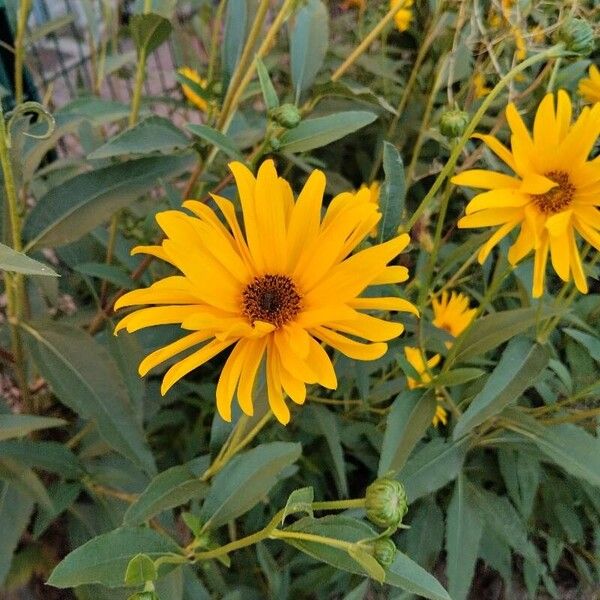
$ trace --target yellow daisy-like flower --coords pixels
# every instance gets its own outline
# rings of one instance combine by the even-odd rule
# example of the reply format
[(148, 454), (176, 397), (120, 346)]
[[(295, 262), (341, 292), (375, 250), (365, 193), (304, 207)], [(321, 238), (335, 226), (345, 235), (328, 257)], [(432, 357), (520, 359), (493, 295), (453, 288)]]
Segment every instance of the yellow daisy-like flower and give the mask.
[(473, 77), (473, 86), (475, 98), (479, 99), (485, 97), (491, 92), (491, 88), (486, 86), (486, 81), (484, 76), (481, 72), (477, 72)]
[(594, 103), (600, 102), (600, 71), (595, 65), (591, 65), (588, 72), (588, 77), (584, 78), (579, 81), (578, 90), (579, 94), (588, 102), (593, 104)]
[(313, 171), (296, 201), (288, 183), (278, 176), (273, 162), (269, 159), (260, 166), (256, 179), (244, 165), (236, 162), (229, 164), (238, 188), (243, 215), (243, 231), (231, 202), (221, 196), (212, 196), (224, 219), (224, 223), (208, 205), (190, 199), (183, 204), (194, 216), (173, 209), (155, 216), (166, 237), (160, 246), (137, 247), (133, 252), (151, 254), (174, 265), (182, 274), (168, 277), (145, 289), (131, 291), (119, 299), (115, 308), (139, 305), (155, 305), (132, 312), (122, 319), (115, 330), (135, 331), (141, 328), (163, 324), (181, 324), (182, 338), (148, 355), (138, 367), (142, 377), (155, 366), (195, 348), (166, 371), (160, 392), (166, 393), (178, 380), (233, 345), (219, 379), (216, 392), (216, 406), (223, 419), (231, 421), (231, 406), (235, 391), (242, 411), (253, 414), (252, 388), (264, 356), (268, 401), (275, 416), (284, 424), (291, 418), (284, 395), (301, 405), (305, 400), (307, 383), (318, 383), (330, 389), (336, 389), (336, 374), (321, 341), (355, 360), (375, 360), (387, 352), (386, 342), (402, 334), (403, 325), (372, 316), (365, 311), (404, 311), (419, 314), (413, 304), (397, 297), (360, 297), (369, 285), (406, 282), (409, 273), (404, 266), (387, 266), (407, 245), (410, 237), (404, 234), (349, 256), (382, 217), (367, 192), (341, 193), (333, 199), (321, 219), (322, 203), (326, 182), (323, 172)]
[(575, 236), (576, 231), (590, 244), (600, 251), (600, 212), (596, 207), (600, 205), (600, 159), (587, 160), (600, 132), (600, 104), (584, 108), (577, 120), (572, 124), (572, 106), (568, 94), (562, 90), (557, 93), (556, 108), (554, 94), (548, 94), (539, 105), (531, 135), (513, 103), (507, 106), (506, 115), (512, 133), (510, 150), (491, 135), (476, 135), (514, 172), (514, 176), (492, 171), (476, 169), (463, 172), (451, 179), (455, 184), (489, 190), (474, 197), (466, 208), (466, 216), (459, 221), (459, 227), (467, 228), (499, 226), (479, 252), (479, 262), (483, 263), (495, 245), (515, 228), (520, 227), (519, 235), (507, 254), (509, 262), (514, 266), (531, 251), (535, 251), (533, 282), (533, 297), (542, 296), (548, 252), (555, 271), (562, 280), (567, 281), (572, 277), (579, 291), (587, 293), (588, 288)]
[[(469, 299), (465, 294), (453, 292), (449, 295), (447, 291), (443, 291), (440, 299), (432, 299), (432, 305), (434, 316), (433, 325), (448, 332), (451, 335), (456, 338), (468, 327), (474, 318), (476, 313), (476, 309), (469, 309)], [(451, 342), (445, 342), (448, 349), (451, 345)]]
[[(379, 181), (375, 181), (368, 185), (363, 183), (360, 188), (359, 191), (367, 190), (370, 194), (369, 198), (372, 203), (379, 207), (380, 191), (381, 185)], [(376, 237), (377, 233), (377, 226), (374, 226), (370, 233), (370, 237)]]
[(441, 422), (445, 427), (448, 423), (448, 414), (445, 408), (439, 403), (438, 403), (436, 407), (436, 411), (432, 420), (432, 425), (437, 428)]
[(441, 358), (439, 354), (434, 355), (433, 357), (426, 361), (421, 349), (412, 347), (405, 346), (404, 349), (405, 356), (407, 361), (419, 375), (419, 381), (407, 376), (407, 384), (409, 389), (413, 389), (424, 386), (422, 385), (428, 383), (432, 380), (429, 370), (434, 367), (439, 363)]
[(390, 7), (395, 9), (400, 3), (403, 7), (394, 14), (394, 19), (397, 29), (402, 32), (406, 31), (409, 29), (413, 16), (412, 8), (414, 0), (390, 0)]
[[(188, 100), (190, 102), (200, 110), (206, 112), (208, 108), (208, 102), (198, 94), (192, 90), (190, 86), (183, 84), (182, 87), (182, 91), (184, 95)], [(189, 67), (183, 67), (178, 69), (178, 73), (189, 79), (203, 88), (206, 87), (207, 81), (198, 74), (200, 73)]]

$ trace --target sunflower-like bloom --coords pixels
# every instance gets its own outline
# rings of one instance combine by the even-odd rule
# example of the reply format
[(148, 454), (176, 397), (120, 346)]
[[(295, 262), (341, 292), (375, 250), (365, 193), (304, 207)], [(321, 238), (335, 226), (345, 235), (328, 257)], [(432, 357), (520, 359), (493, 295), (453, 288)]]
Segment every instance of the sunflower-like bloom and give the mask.
[[(184, 95), (188, 100), (191, 103), (201, 111), (206, 112), (208, 108), (208, 104), (206, 100), (194, 91), (190, 86), (183, 84), (182, 87), (182, 91)], [(178, 73), (189, 79), (203, 88), (206, 87), (207, 81), (201, 77), (199, 73), (190, 67), (183, 67), (178, 69)]]
[(412, 5), (413, 7), (414, 0), (390, 0), (390, 7), (395, 9), (400, 3), (403, 7), (394, 14), (394, 19), (397, 29), (402, 32), (406, 31), (409, 29), (413, 16)]
[(466, 215), (458, 223), (461, 228), (498, 227), (479, 252), (479, 262), (483, 263), (493, 248), (516, 227), (521, 229), (508, 254), (508, 260), (513, 266), (534, 250), (533, 297), (539, 297), (543, 294), (546, 265), (549, 252), (554, 270), (564, 282), (572, 277), (579, 291), (587, 293), (588, 288), (577, 243), (575, 231), (595, 248), (600, 250), (600, 211), (596, 208), (600, 203), (600, 159), (587, 160), (600, 132), (600, 104), (584, 108), (576, 122), (572, 124), (572, 106), (567, 92), (559, 91), (556, 108), (553, 94), (548, 94), (539, 105), (531, 135), (513, 103), (507, 106), (506, 115), (512, 133), (510, 150), (491, 135), (476, 135), (513, 171), (514, 175), (485, 170), (468, 170), (454, 177), (452, 183), (488, 190), (474, 197), (466, 208)]
[[(374, 181), (368, 185), (363, 183), (361, 186), (359, 191), (367, 190), (369, 193), (369, 198), (372, 203), (378, 207), (379, 207), (380, 192), (381, 186), (380, 182)], [(372, 237), (376, 237), (377, 233), (377, 225), (371, 230), (370, 235)]]
[(600, 71), (595, 65), (591, 65), (588, 72), (588, 77), (580, 80), (578, 86), (578, 92), (586, 101), (593, 104), (594, 103), (600, 102)]
[[(469, 309), (469, 299), (465, 294), (453, 292), (449, 295), (447, 291), (443, 291), (440, 299), (432, 299), (432, 305), (434, 316), (433, 325), (444, 330), (456, 338), (469, 326), (476, 314), (476, 309)], [(447, 348), (451, 347), (451, 342), (446, 342)]]
[[(439, 363), (441, 358), (439, 354), (434, 355), (433, 357), (426, 361), (423, 352), (418, 348), (404, 346), (404, 350), (405, 356), (407, 361), (419, 375), (419, 381), (407, 376), (407, 384), (409, 389), (413, 389), (421, 387), (431, 381), (432, 377), (429, 371)], [(437, 427), (441, 421), (446, 426), (448, 421), (447, 412), (438, 400), (435, 413), (432, 420), (432, 426)]]
[(142, 377), (155, 366), (195, 348), (166, 371), (160, 392), (166, 393), (178, 380), (233, 345), (220, 376), (216, 392), (216, 406), (223, 419), (231, 420), (231, 406), (235, 391), (242, 411), (253, 414), (252, 388), (264, 355), (268, 401), (275, 416), (285, 425), (291, 416), (285, 401), (285, 394), (299, 405), (305, 401), (307, 383), (318, 383), (329, 389), (336, 389), (336, 374), (321, 341), (355, 360), (375, 360), (387, 352), (386, 342), (402, 334), (403, 325), (371, 316), (366, 311), (404, 311), (419, 314), (414, 305), (398, 297), (360, 297), (367, 286), (403, 282), (409, 277), (406, 267), (388, 265), (407, 245), (410, 237), (404, 234), (349, 256), (382, 217), (367, 192), (343, 193), (334, 198), (321, 219), (322, 202), (326, 181), (322, 172), (314, 170), (295, 202), (289, 183), (278, 177), (274, 164), (270, 159), (262, 164), (256, 178), (241, 162), (229, 165), (237, 184), (243, 215), (243, 231), (231, 202), (221, 196), (212, 196), (225, 222), (205, 204), (190, 199), (183, 204), (194, 216), (175, 210), (164, 211), (155, 216), (166, 237), (160, 246), (137, 247), (134, 251), (151, 254), (174, 265), (182, 273), (154, 283), (150, 288), (131, 291), (119, 299), (115, 308), (138, 305), (154, 305), (126, 315), (116, 327), (130, 332), (158, 324), (181, 324), (182, 338), (148, 355), (138, 367)]

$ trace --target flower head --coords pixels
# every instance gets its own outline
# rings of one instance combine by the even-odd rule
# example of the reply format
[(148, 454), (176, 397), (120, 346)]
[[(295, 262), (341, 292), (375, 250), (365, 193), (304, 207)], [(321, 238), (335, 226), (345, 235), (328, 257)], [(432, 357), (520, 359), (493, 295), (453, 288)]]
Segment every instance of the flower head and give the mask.
[(389, 477), (381, 477), (376, 480), (367, 487), (365, 494), (365, 506), (367, 518), (373, 523), (383, 528), (393, 527), (397, 527), (401, 522), (408, 510), (408, 500), (406, 492), (403, 485), (397, 480)]
[(448, 423), (448, 414), (445, 408), (438, 402), (436, 407), (436, 411), (432, 420), (432, 425), (437, 428), (441, 422), (445, 427)]
[[(465, 294), (453, 292), (449, 295), (447, 291), (443, 291), (440, 299), (432, 299), (432, 306), (434, 314), (433, 325), (448, 332), (450, 335), (456, 338), (469, 326), (476, 313), (476, 309), (469, 309), (469, 299)], [(446, 342), (447, 347), (451, 347), (451, 342)]]
[[(183, 84), (182, 87), (182, 91), (187, 100), (204, 113), (208, 108), (208, 102), (193, 90), (190, 86)], [(183, 67), (178, 69), (178, 73), (202, 87), (202, 88), (206, 87), (207, 81), (198, 74), (200, 73), (189, 67)]]
[(600, 104), (584, 108), (576, 122), (572, 124), (572, 106), (567, 92), (558, 91), (556, 107), (554, 94), (548, 94), (539, 105), (531, 135), (513, 103), (506, 108), (507, 120), (512, 133), (510, 150), (491, 135), (476, 135), (515, 173), (513, 175), (478, 169), (463, 172), (453, 178), (452, 183), (488, 190), (474, 197), (466, 208), (466, 216), (459, 221), (459, 228), (498, 227), (479, 252), (479, 262), (483, 263), (493, 248), (514, 229), (519, 228), (519, 234), (508, 252), (508, 260), (513, 266), (534, 250), (533, 297), (539, 297), (543, 293), (546, 265), (549, 252), (554, 269), (562, 280), (568, 281), (572, 278), (581, 293), (587, 293), (588, 287), (577, 243), (576, 232), (595, 248), (600, 250), (600, 212), (596, 207), (600, 205), (600, 159), (587, 160), (600, 132)]
[(418, 348), (404, 346), (404, 351), (406, 359), (419, 376), (419, 380), (408, 377), (407, 382), (409, 389), (413, 389), (424, 386), (422, 385), (428, 383), (432, 380), (429, 370), (434, 367), (439, 363), (441, 358), (439, 354), (434, 355), (432, 358), (426, 361), (423, 352)]
[(399, 4), (403, 6), (395, 13), (394, 19), (397, 29), (402, 32), (406, 31), (409, 29), (413, 16), (412, 8), (414, 0), (390, 0), (390, 7), (395, 9)]
[(305, 401), (307, 383), (318, 383), (333, 390), (337, 384), (334, 368), (321, 342), (357, 360), (376, 360), (388, 350), (385, 342), (403, 333), (402, 324), (373, 316), (364, 311), (406, 311), (417, 314), (416, 307), (399, 297), (361, 297), (362, 292), (370, 285), (404, 282), (409, 276), (406, 267), (388, 265), (407, 245), (410, 237), (404, 234), (349, 256), (381, 218), (377, 206), (371, 202), (369, 192), (343, 193), (334, 198), (321, 218), (325, 178), (321, 171), (313, 171), (296, 201), (288, 182), (278, 177), (272, 160), (262, 163), (256, 178), (241, 162), (230, 164), (238, 189), (244, 219), (241, 227), (231, 201), (216, 195), (212, 196), (225, 222), (208, 205), (190, 199), (183, 204), (193, 215), (174, 209), (157, 214), (157, 221), (167, 237), (159, 246), (136, 247), (135, 252), (149, 253), (174, 265), (182, 274), (164, 278), (150, 287), (129, 292), (119, 299), (115, 308), (139, 305), (155, 305), (137, 310), (124, 317), (115, 329), (131, 331), (159, 324), (180, 324), (183, 335), (180, 339), (148, 355), (139, 366), (140, 375), (145, 375), (150, 369), (189, 350), (196, 349), (170, 367), (163, 378), (161, 393), (166, 393), (177, 381), (226, 349), (233, 347), (223, 367), (216, 390), (217, 409), (223, 418), (230, 421), (232, 400), (236, 391), (240, 406), (247, 415), (253, 414), (252, 387), (264, 356), (268, 400), (272, 411), (283, 424), (289, 422), (290, 412), (285, 401), (286, 395), (299, 405)]
[(595, 65), (591, 65), (588, 72), (588, 77), (584, 78), (579, 81), (578, 90), (579, 94), (588, 102), (593, 104), (594, 103), (600, 102), (600, 71)]

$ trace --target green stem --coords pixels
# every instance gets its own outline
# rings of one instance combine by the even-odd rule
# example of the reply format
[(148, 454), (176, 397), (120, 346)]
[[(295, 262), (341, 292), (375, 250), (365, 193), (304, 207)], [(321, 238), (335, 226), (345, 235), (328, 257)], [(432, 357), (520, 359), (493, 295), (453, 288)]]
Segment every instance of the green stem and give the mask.
[(558, 57), (555, 62), (552, 71), (547, 87), (547, 93), (553, 92), (555, 85), (557, 76), (560, 69), (561, 63), (562, 62), (561, 57)]
[(441, 171), (427, 194), (421, 202), (406, 225), (406, 231), (411, 229), (431, 202), (446, 179), (454, 169), (464, 147), (490, 106), (514, 77), (528, 68), (551, 57), (559, 56), (563, 49), (564, 45), (560, 43), (537, 55), (533, 56), (517, 65), (504, 76), (500, 80), (484, 100), (451, 153), (450, 157)]
[(355, 543), (348, 542), (318, 535), (301, 532), (284, 531), (275, 529), (271, 533), (269, 537), (273, 539), (295, 539), (319, 543), (325, 545), (336, 548), (342, 549), (347, 551), (355, 547)]
[(22, 103), (24, 98), (23, 81), (24, 51), (24, 45), (27, 21), (31, 7), (31, 0), (21, 0), (18, 5), (17, 24), (17, 29), (15, 37), (15, 102), (17, 106)]
[(138, 60), (135, 78), (131, 108), (129, 119), (129, 127), (133, 127), (137, 123), (139, 116), (143, 86), (145, 78), (145, 74), (147, 55), (147, 51), (146, 47), (142, 47), (139, 51), (138, 56)]
[[(29, 400), (29, 389), (25, 367), (23, 347), (19, 323), (23, 316), (26, 306), (26, 299), (23, 275), (18, 273), (14, 274), (5, 273), (5, 277), (7, 297), (7, 313), (16, 377), (22, 398), (27, 408), (31, 409)], [(3, 174), (5, 194), (9, 216), (12, 248), (17, 252), (22, 252), (21, 225), (21, 219), (20, 210), (9, 150), (10, 143), (9, 139), (10, 133), (7, 129), (2, 108), (0, 102), (0, 164)]]
[(313, 510), (344, 510), (354, 508), (363, 508), (365, 505), (365, 498), (360, 498), (358, 499), (353, 499), (333, 501), (313, 502), (312, 505)]

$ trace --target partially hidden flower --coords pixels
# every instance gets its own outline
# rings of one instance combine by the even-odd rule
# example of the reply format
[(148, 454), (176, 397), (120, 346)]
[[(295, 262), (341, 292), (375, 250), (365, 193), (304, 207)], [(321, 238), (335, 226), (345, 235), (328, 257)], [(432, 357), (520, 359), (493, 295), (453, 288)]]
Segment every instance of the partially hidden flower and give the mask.
[(415, 0), (390, 0), (390, 7), (394, 8), (401, 4), (403, 6), (394, 14), (394, 19), (397, 29), (402, 32), (406, 31), (409, 29), (413, 16), (413, 12), (412, 7)]
[[(374, 181), (368, 185), (363, 183), (360, 188), (359, 191), (363, 192), (363, 190), (369, 191), (369, 200), (375, 205), (379, 208), (379, 203), (381, 186), (380, 182)], [(377, 233), (377, 226), (376, 224), (370, 233), (370, 237), (376, 237)]]
[(448, 414), (445, 408), (438, 402), (435, 413), (432, 420), (432, 425), (437, 428), (441, 422), (445, 427), (448, 423)]
[[(445, 331), (455, 338), (459, 336), (470, 324), (476, 315), (476, 309), (469, 308), (469, 298), (465, 295), (461, 293), (453, 292), (449, 295), (447, 291), (443, 291), (441, 297), (432, 299), (432, 307), (434, 315), (433, 325)], [(452, 343), (448, 341), (445, 346), (451, 347)]]
[(498, 227), (482, 247), (477, 258), (482, 264), (495, 246), (514, 229), (519, 228), (519, 234), (509, 250), (507, 259), (514, 266), (533, 250), (534, 254), (533, 284), (532, 291), (534, 298), (543, 294), (548, 253), (555, 271), (564, 282), (573, 279), (580, 292), (587, 293), (588, 287), (577, 243), (576, 232), (595, 248), (600, 250), (600, 211), (596, 208), (600, 203), (600, 159), (587, 160), (600, 132), (600, 103), (591, 108), (585, 106), (576, 122), (572, 123), (572, 106), (568, 94), (562, 90), (557, 93), (556, 107), (554, 94), (547, 94), (539, 106), (535, 118), (532, 135), (525, 125), (514, 104), (509, 104), (506, 110), (506, 117), (512, 133), (510, 150), (491, 135), (476, 135), (513, 171), (514, 175), (479, 169), (469, 170), (455, 176), (452, 180), (454, 184), (489, 190), (476, 196), (466, 206), (466, 215), (457, 223), (463, 228)]
[[(201, 111), (206, 112), (208, 108), (208, 102), (196, 92), (188, 85), (182, 83), (182, 91), (187, 100)], [(189, 67), (183, 67), (178, 69), (178, 73), (197, 84), (204, 89), (208, 82), (203, 78), (200, 75), (197, 71)]]
[(590, 65), (587, 78), (583, 78), (579, 81), (578, 88), (579, 95), (583, 97), (588, 102), (593, 104), (594, 103), (600, 102), (600, 70), (594, 65)]
[(480, 72), (476, 72), (473, 77), (473, 87), (475, 98), (479, 99), (485, 97), (491, 92), (491, 88), (487, 87), (486, 82), (485, 76)]
[(407, 376), (407, 384), (409, 389), (413, 389), (421, 387), (425, 384), (429, 383), (432, 379), (430, 371), (433, 368), (440, 362), (441, 357), (438, 353), (426, 361), (422, 351), (418, 348), (405, 346), (404, 349), (405, 357), (407, 361), (419, 376), (418, 380)]
[(164, 375), (161, 391), (164, 395), (176, 382), (223, 351), (232, 348), (221, 372), (216, 391), (216, 406), (223, 419), (230, 421), (235, 391), (242, 411), (251, 416), (253, 412), (252, 388), (264, 357), (268, 403), (279, 421), (287, 424), (291, 415), (285, 401), (286, 395), (299, 405), (305, 401), (307, 383), (317, 383), (333, 390), (337, 385), (336, 373), (321, 342), (356, 360), (375, 360), (387, 352), (387, 342), (403, 333), (402, 324), (370, 315), (370, 311), (403, 311), (419, 314), (415, 306), (399, 297), (361, 297), (368, 286), (403, 282), (409, 277), (406, 267), (387, 265), (409, 244), (407, 233), (349, 256), (382, 217), (368, 192), (342, 193), (332, 199), (322, 219), (321, 212), (326, 180), (322, 171), (313, 171), (296, 200), (288, 183), (278, 176), (272, 159), (263, 162), (256, 177), (240, 162), (229, 164), (237, 185), (243, 216), (243, 229), (232, 202), (217, 195), (212, 195), (224, 221), (206, 204), (193, 200), (183, 202), (192, 215), (176, 209), (158, 213), (156, 218), (166, 237), (160, 245), (137, 247), (133, 252), (150, 254), (172, 264), (181, 273), (156, 282), (152, 286), (127, 293), (117, 301), (116, 308), (141, 305), (154, 305), (136, 310), (122, 319), (116, 329), (132, 332), (145, 327), (164, 324), (180, 324), (183, 337), (147, 356), (138, 367), (141, 377), (161, 363), (179, 357)]

